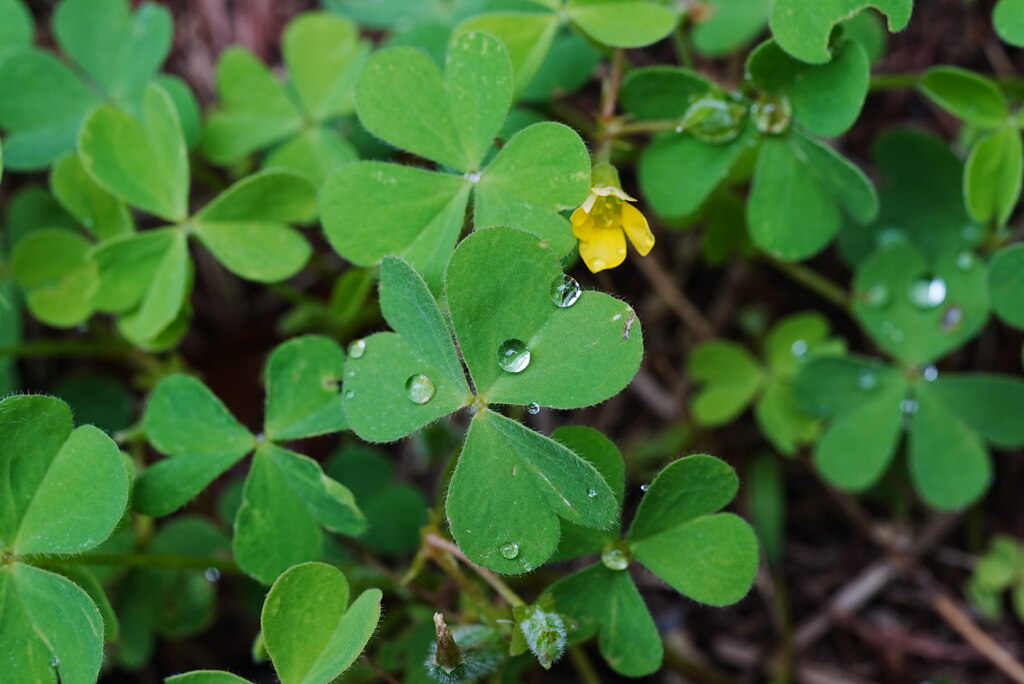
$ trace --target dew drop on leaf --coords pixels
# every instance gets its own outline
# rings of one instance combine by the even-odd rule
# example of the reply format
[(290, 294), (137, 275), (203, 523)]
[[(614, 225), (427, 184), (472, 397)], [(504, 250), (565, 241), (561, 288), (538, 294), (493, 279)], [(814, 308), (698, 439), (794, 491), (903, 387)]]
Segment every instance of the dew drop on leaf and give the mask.
[(345, 397), (348, 399), (353, 399), (355, 395), (354, 396), (354, 392), (350, 390), (345, 393)]
[(858, 375), (858, 386), (864, 390), (872, 390), (877, 386), (878, 380), (874, 373), (863, 371)]
[(588, 498), (594, 498), (596, 497), (598, 493), (596, 489), (592, 488), (590, 488), (587, 493)]
[(508, 542), (499, 547), (499, 552), (502, 557), (509, 560), (515, 559), (519, 554), (519, 545), (514, 542)]
[(865, 306), (871, 309), (878, 310), (883, 308), (890, 302), (891, 298), (889, 287), (885, 283), (880, 283), (873, 286), (866, 291), (864, 297), (864, 302)]
[(919, 405), (916, 399), (903, 399), (900, 404), (900, 409), (903, 414), (908, 415), (912, 415), (917, 413)]
[(959, 253), (956, 258), (956, 263), (959, 268), (964, 271), (970, 271), (974, 266), (976, 262), (974, 254), (970, 251), (965, 250)]
[(809, 348), (808, 343), (804, 340), (797, 340), (792, 343), (791, 347), (791, 351), (794, 356), (801, 357), (807, 353)]
[(409, 399), (414, 403), (422, 405), (428, 403), (435, 394), (435, 386), (432, 380), (427, 376), (422, 374), (418, 374), (409, 377), (405, 384), (406, 393)]
[(359, 359), (364, 355), (366, 347), (366, 343), (364, 339), (358, 339), (352, 342), (351, 342), (348, 348), (348, 357)]
[(711, 93), (693, 100), (683, 117), (680, 127), (702, 142), (713, 144), (721, 144), (731, 141), (740, 135), (747, 110), (742, 104), (722, 93)]
[(934, 381), (938, 378), (939, 374), (937, 367), (933, 365), (928, 365), (924, 370), (922, 374), (923, 378), (927, 381), (930, 382)]
[(531, 354), (529, 350), (523, 342), (517, 339), (508, 339), (499, 346), (497, 354), (498, 366), (509, 373), (519, 373), (526, 369), (530, 363), (531, 359)]
[(912, 282), (907, 293), (912, 304), (921, 309), (931, 309), (940, 305), (945, 301), (947, 292), (946, 282), (941, 277), (925, 277)]
[(641, 491), (646, 492), (650, 489), (650, 485), (646, 483), (640, 486)]
[(54, 653), (49, 659), (49, 666), (54, 669), (56, 669), (60, 666), (61, 662), (60, 658)]
[(536, 415), (540, 412), (541, 408), (539, 404), (534, 402), (527, 406), (527, 412), (532, 415)]
[(941, 321), (941, 327), (944, 332), (952, 334), (958, 329), (963, 320), (963, 310), (957, 306), (952, 306), (943, 313)]
[(632, 555), (628, 545), (624, 542), (620, 540), (615, 540), (608, 543), (602, 551), (601, 556), (602, 564), (609, 569), (615, 571), (621, 571), (627, 569), (632, 559)]
[(758, 99), (751, 107), (751, 112), (759, 132), (768, 135), (778, 135), (783, 133), (789, 128), (793, 113), (791, 104), (786, 96), (777, 96), (765, 95)]
[(581, 294), (581, 288), (577, 281), (568, 275), (563, 275), (556, 278), (552, 283), (550, 289), (550, 295), (553, 303), (560, 308), (566, 308), (572, 306), (579, 298)]
[(204, 572), (204, 577), (207, 581), (211, 582), (215, 582), (219, 580), (221, 576), (220, 570), (214, 567), (208, 567)]

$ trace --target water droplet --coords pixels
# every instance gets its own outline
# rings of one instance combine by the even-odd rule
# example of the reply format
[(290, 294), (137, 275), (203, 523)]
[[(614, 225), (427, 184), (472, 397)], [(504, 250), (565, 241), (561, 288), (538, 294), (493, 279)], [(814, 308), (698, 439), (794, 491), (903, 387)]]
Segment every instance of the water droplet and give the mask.
[(966, 250), (959, 253), (956, 258), (957, 267), (964, 271), (970, 271), (975, 265), (976, 261), (974, 253)]
[(530, 363), (531, 359), (531, 354), (529, 350), (523, 342), (517, 339), (508, 339), (499, 346), (497, 354), (498, 364), (503, 370), (512, 373), (519, 373), (526, 369)]
[(878, 377), (873, 373), (866, 371), (861, 371), (858, 377), (858, 386), (864, 390), (872, 390), (878, 385)]
[(221, 576), (221, 572), (218, 568), (212, 567), (208, 567), (204, 572), (204, 577), (207, 581), (211, 582), (215, 582), (219, 580)]
[(741, 133), (747, 110), (743, 105), (719, 92), (712, 92), (692, 100), (678, 127), (688, 132), (700, 141), (712, 144), (722, 144), (737, 138)]
[(60, 658), (54, 653), (49, 659), (49, 666), (54, 669), (56, 669), (60, 666), (61, 662)]
[(865, 306), (871, 309), (878, 310), (883, 308), (890, 302), (891, 298), (889, 287), (883, 283), (879, 283), (869, 288), (864, 294), (864, 302)]
[(912, 399), (903, 399), (900, 404), (900, 409), (903, 414), (908, 415), (916, 414), (919, 408), (918, 400)]
[(422, 374), (418, 374), (409, 377), (405, 384), (406, 393), (409, 399), (414, 403), (422, 405), (428, 403), (435, 394), (435, 386), (432, 380), (427, 376)]
[(550, 289), (550, 295), (553, 303), (560, 308), (566, 308), (572, 306), (579, 298), (581, 294), (581, 288), (577, 281), (568, 275), (563, 275), (556, 278), (552, 283)]
[(808, 343), (804, 340), (797, 340), (792, 343), (791, 347), (791, 351), (794, 356), (801, 357), (807, 353), (809, 348)]
[(351, 378), (355, 376), (355, 371), (351, 370), (349, 370), (348, 372), (347, 370), (346, 377), (347, 377)]
[(640, 486), (641, 491), (646, 492), (649, 490), (651, 484), (645, 483)]
[(535, 402), (527, 405), (527, 412), (532, 415), (535, 415), (539, 413), (541, 409), (540, 405)]
[(518, 544), (514, 542), (509, 542), (504, 544), (499, 548), (499, 552), (502, 557), (509, 560), (515, 559), (519, 554), (520, 549)]
[(596, 489), (594, 488), (590, 488), (587, 493), (588, 498), (594, 498), (596, 497), (598, 493)]
[(366, 347), (366, 343), (364, 339), (358, 339), (352, 342), (351, 342), (348, 348), (348, 356), (351, 358), (360, 358), (364, 355)]
[[(594, 258), (591, 263), (594, 272), (598, 271), (603, 270), (607, 267), (607, 261), (601, 258)], [(581, 250), (583, 246), (581, 243)]]
[(751, 106), (751, 112), (758, 130), (763, 134), (770, 135), (778, 135), (784, 133), (790, 126), (793, 114), (792, 107), (788, 99), (784, 96), (763, 95)]
[(350, 390), (345, 393), (345, 397), (348, 399), (353, 399), (355, 395), (354, 396), (354, 392)]
[(920, 309), (931, 309), (937, 307), (945, 301), (947, 292), (946, 282), (941, 277), (924, 277), (912, 282), (907, 293), (911, 302)]
[(923, 371), (922, 376), (926, 381), (931, 382), (936, 380), (939, 376), (939, 371), (935, 365), (928, 365)]
[(522, 561), (521, 564), (525, 572), (529, 572), (533, 570), (533, 564), (528, 561)]
[(627, 569), (632, 559), (631, 551), (628, 545), (624, 541), (616, 540), (607, 544), (602, 551), (601, 558), (602, 563), (610, 570), (619, 571)]
[(471, 183), (474, 184), (478, 183), (481, 179), (481, 172), (476, 171), (466, 173), (464, 177)]
[(895, 227), (888, 227), (878, 232), (876, 239), (878, 247), (884, 247), (896, 244), (907, 243), (907, 237), (905, 233), (902, 229)]
[(963, 310), (958, 306), (950, 306), (943, 314), (941, 321), (941, 327), (944, 332), (952, 334), (958, 330), (963, 320)]

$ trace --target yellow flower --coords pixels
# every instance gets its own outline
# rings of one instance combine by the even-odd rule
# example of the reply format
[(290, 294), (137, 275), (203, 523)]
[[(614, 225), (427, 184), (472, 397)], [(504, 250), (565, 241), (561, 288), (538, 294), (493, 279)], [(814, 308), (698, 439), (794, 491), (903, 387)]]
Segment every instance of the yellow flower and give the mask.
[(594, 273), (620, 265), (626, 258), (626, 236), (641, 256), (646, 256), (654, 245), (655, 239), (646, 219), (640, 211), (627, 202), (637, 201), (620, 188), (612, 185), (595, 185), (583, 205), (574, 211), (571, 217), (574, 235), (580, 240), (580, 253), (589, 270)]

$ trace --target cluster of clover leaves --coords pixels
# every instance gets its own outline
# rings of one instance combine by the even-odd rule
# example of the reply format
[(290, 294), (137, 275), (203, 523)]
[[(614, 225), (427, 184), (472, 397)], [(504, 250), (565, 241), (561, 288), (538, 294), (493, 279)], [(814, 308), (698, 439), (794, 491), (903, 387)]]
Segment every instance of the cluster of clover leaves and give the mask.
[[(263, 645), (282, 683), (330, 682), (356, 660), (379, 622), (381, 593), (371, 588), (350, 603), (346, 577), (316, 560), (331, 555), (330, 533), (363, 538), (382, 549), (409, 550), (407, 529), (388, 536), (386, 501), (414, 511), (423, 501), (382, 477), (362, 478), (349, 471), (377, 456), (339, 457), (326, 468), (291, 449), (293, 441), (347, 431), (368, 442), (393, 442), (458, 411), (469, 423), (443, 502), (451, 534), (467, 558), (500, 574), (527, 574), (549, 561), (591, 556), (600, 560), (552, 584), (533, 605), (513, 605), (512, 653), (530, 650), (546, 668), (570, 644), (593, 636), (613, 670), (632, 677), (655, 672), (663, 659), (658, 631), (628, 571), (634, 560), (691, 599), (716, 606), (739, 601), (752, 586), (760, 550), (749, 524), (724, 509), (739, 488), (733, 469), (709, 455), (691, 455), (668, 464), (646, 488), (628, 531), (621, 535), (626, 468), (617, 447), (595, 430), (572, 426), (546, 436), (501, 413), (503, 406), (576, 410), (611, 398), (631, 382), (643, 356), (643, 329), (630, 305), (601, 292), (585, 291), (562, 270), (576, 245), (565, 212), (583, 205), (592, 184), (590, 151), (575, 129), (516, 106), (580, 88), (606, 49), (647, 46), (677, 30), (682, 8), (654, 0), (422, 0), (342, 0), (293, 20), (282, 39), (283, 79), (242, 48), (225, 50), (217, 69), (218, 104), (205, 118), (184, 82), (159, 72), (173, 38), (169, 12), (148, 2), (133, 13), (125, 0), (62, 0), (53, 14), (57, 54), (33, 46), (34, 24), (22, 0), (0, 0), (0, 159), (10, 172), (49, 170), (49, 190), (24, 190), (9, 215), (10, 274), (33, 317), (54, 327), (73, 327), (111, 313), (124, 340), (149, 352), (173, 349), (188, 331), (195, 269), (189, 243), (198, 243), (231, 273), (250, 281), (275, 284), (298, 274), (316, 255), (300, 228), (319, 221), (335, 252), (379, 280), (380, 311), (390, 328), (342, 347), (325, 336), (296, 337), (275, 349), (265, 365), (266, 409), (260, 434), (245, 427), (201, 380), (180, 373), (163, 377), (151, 391), (139, 432), (164, 457), (149, 466), (125, 457), (101, 430), (75, 426), (66, 403), (38, 395), (12, 396), (0, 402), (0, 647), (12, 681), (95, 682), (106, 641), (121, 641), (121, 664), (137, 667), (147, 660), (154, 636), (193, 633), (209, 620), (214, 591), (194, 569), (135, 568), (118, 577), (121, 593), (112, 606), (102, 586), (114, 576), (84, 566), (137, 544), (131, 521), (174, 514), (252, 453), (242, 489), (222, 513), (234, 521), (230, 539), (207, 521), (182, 515), (141, 544), (152, 561), (171, 553), (223, 560), (270, 588), (262, 613)], [(883, 477), (907, 431), (910, 476), (927, 503), (959, 508), (980, 498), (991, 480), (990, 447), (1024, 446), (1024, 427), (1003, 408), (1022, 404), (1024, 381), (997, 375), (947, 373), (932, 365), (977, 336), (993, 311), (1009, 326), (1024, 327), (1024, 246), (1010, 245), (984, 256), (1019, 201), (1022, 170), (1021, 116), (995, 82), (958, 69), (934, 68), (920, 83), (923, 94), (969, 124), (967, 164), (927, 134), (899, 131), (877, 141), (880, 189), (826, 141), (850, 130), (863, 106), (884, 33), (861, 9), (875, 8), (899, 31), (910, 19), (912, 0), (783, 0), (742, 3), (711, 0), (712, 13), (692, 32), (696, 48), (709, 55), (730, 53), (770, 28), (773, 37), (751, 52), (740, 92), (730, 92), (689, 68), (632, 69), (621, 86), (624, 117), (607, 124), (655, 134), (638, 158), (640, 194), (665, 223), (679, 226), (716, 213), (737, 218), (755, 248), (777, 262), (807, 260), (834, 242), (856, 272), (849, 309), (889, 361), (852, 356), (816, 313), (779, 322), (765, 338), (763, 364), (739, 344), (711, 342), (690, 359), (691, 375), (706, 384), (693, 405), (697, 422), (722, 426), (753, 402), (765, 436), (784, 454), (810, 444), (822, 475), (838, 486), (862, 491)], [(1000, 0), (993, 21), (1006, 42), (1024, 44), (1021, 0)], [(477, 662), (439, 668), (440, 641), (428, 664), (441, 682), (485, 674)], [(212, 195), (193, 193), (194, 177), (209, 177), (207, 163), (224, 167), (232, 182)], [(228, 684), (245, 680), (224, 672), (196, 672), (170, 678), (175, 684)], [(990, 593), (1016, 585), (1016, 561), (979, 579)], [(494, 651), (493, 634), (462, 632), (460, 647)], [(374, 52), (356, 24), (389, 30), (389, 45)], [(724, 254), (742, 251), (734, 232), (708, 241)], [(14, 323), (0, 327), (3, 344), (18, 339)], [(738, 187), (751, 184), (744, 210)]]

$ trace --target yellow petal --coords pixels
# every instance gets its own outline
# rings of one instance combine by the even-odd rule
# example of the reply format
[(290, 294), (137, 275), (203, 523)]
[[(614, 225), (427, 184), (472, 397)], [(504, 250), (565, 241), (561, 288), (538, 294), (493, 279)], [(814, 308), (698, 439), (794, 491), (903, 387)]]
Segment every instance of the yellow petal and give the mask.
[(654, 246), (655, 239), (646, 219), (641, 212), (632, 205), (624, 204), (622, 208), (622, 222), (623, 228), (630, 241), (641, 256), (646, 256)]
[(594, 273), (620, 265), (625, 258), (626, 250), (626, 243), (623, 231), (617, 229), (594, 229), (587, 240), (580, 240), (580, 254), (589, 270)]
[(589, 239), (593, 228), (593, 222), (589, 214), (585, 209), (581, 207), (575, 210), (571, 216), (571, 221), (574, 235), (581, 240), (585, 240)]

